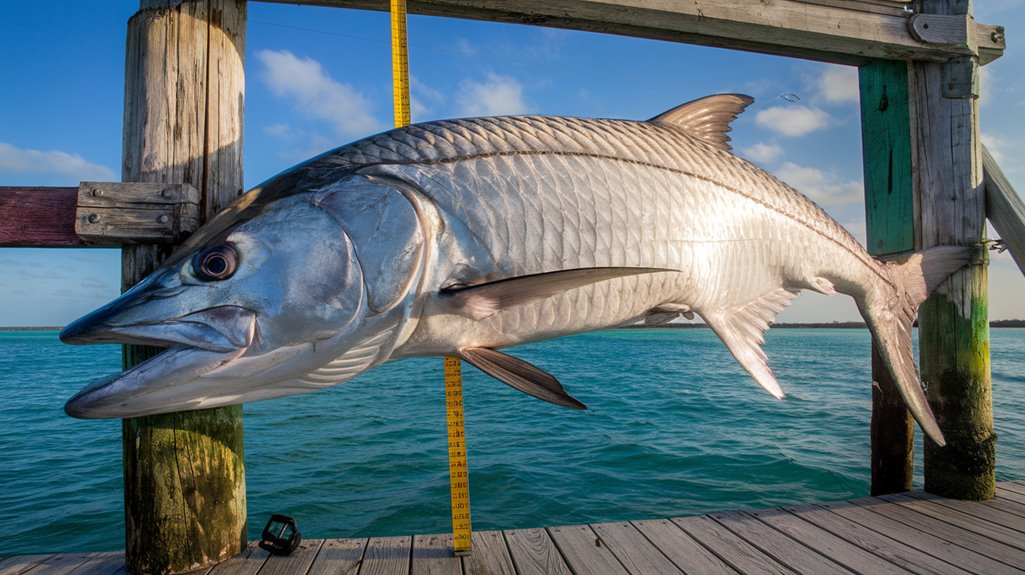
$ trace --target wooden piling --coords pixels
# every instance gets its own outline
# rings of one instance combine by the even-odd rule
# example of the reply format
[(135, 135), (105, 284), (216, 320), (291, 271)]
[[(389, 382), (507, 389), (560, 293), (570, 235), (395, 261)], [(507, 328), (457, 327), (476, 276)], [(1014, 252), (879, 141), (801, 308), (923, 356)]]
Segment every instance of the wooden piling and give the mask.
[[(876, 60), (859, 68), (868, 250), (873, 256), (882, 257), (909, 252), (916, 248), (915, 220), (916, 206), (913, 194), (910, 111), (907, 62)], [(912, 487), (914, 422), (889, 371), (873, 343), (872, 363), (871, 478), (871, 495), (881, 495), (909, 491)]]
[[(928, 397), (948, 444), (941, 448), (926, 438), (924, 464), (926, 491), (960, 499), (989, 499), (995, 494), (995, 436), (992, 416), (988, 326), (986, 249), (981, 245), (985, 232), (985, 203), (978, 118), (978, 60), (970, 57), (939, 63), (914, 62), (911, 66), (912, 117), (919, 119), (915, 125), (915, 183), (921, 199), (922, 247), (947, 244), (974, 246), (976, 256), (970, 265), (946, 280), (920, 309), (920, 342), (922, 377)], [(971, 0), (937, 0), (924, 4), (928, 11), (944, 14), (971, 14)]]
[[(201, 191), (200, 218), (206, 220), (242, 192), (242, 144), (246, 0), (141, 0), (139, 12), (129, 21), (126, 66), (123, 181), (188, 183)], [(126, 567), (135, 574), (181, 573), (214, 563), (242, 551), (247, 541), (241, 406), (128, 419), (123, 421), (126, 536)], [(125, 290), (151, 272), (171, 249), (141, 244), (124, 248), (122, 260), (122, 285)], [(132, 365), (154, 354), (153, 348), (125, 346), (125, 366)]]

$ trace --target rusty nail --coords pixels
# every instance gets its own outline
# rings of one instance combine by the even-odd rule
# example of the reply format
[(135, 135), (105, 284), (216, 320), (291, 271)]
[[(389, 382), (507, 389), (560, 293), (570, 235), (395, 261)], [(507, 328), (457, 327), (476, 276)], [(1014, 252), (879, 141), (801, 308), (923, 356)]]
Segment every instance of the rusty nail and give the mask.
[(94, 223), (98, 222), (100, 218), (98, 214), (93, 213), (88, 215), (87, 219), (89, 223)]

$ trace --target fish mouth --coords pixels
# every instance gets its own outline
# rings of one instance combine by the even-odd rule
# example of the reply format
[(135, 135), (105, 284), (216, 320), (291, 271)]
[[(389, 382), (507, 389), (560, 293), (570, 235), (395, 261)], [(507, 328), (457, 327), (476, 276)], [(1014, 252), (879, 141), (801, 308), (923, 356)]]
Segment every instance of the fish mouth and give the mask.
[(183, 345), (176, 345), (141, 363), (124, 372), (99, 379), (81, 390), (65, 403), (65, 412), (72, 417), (83, 419), (125, 418), (203, 408), (210, 394), (210, 382), (202, 379), (202, 375), (237, 358), (249, 348), (240, 348), (231, 352), (216, 352)]
[(117, 299), (67, 326), (59, 335), (62, 342), (73, 344), (118, 343), (149, 345), (169, 348), (157, 355), (121, 373), (97, 380), (74, 395), (65, 405), (66, 414), (85, 419), (131, 417), (200, 408), (213, 393), (211, 381), (201, 378), (204, 374), (228, 363), (245, 354), (253, 344), (257, 329), (256, 313), (244, 308), (231, 305), (219, 306), (180, 315), (171, 306), (178, 289), (156, 291), (130, 290)]

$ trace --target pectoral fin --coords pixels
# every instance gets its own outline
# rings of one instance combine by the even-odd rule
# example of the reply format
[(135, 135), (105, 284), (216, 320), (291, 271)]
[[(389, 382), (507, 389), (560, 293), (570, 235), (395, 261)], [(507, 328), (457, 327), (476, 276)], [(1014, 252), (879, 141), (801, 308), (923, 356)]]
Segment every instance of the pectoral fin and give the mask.
[(706, 322), (724, 343), (735, 358), (765, 390), (780, 399), (785, 395), (766, 361), (767, 358), (760, 345), (764, 343), (764, 333), (777, 314), (788, 306), (797, 293), (783, 287), (769, 292), (756, 299), (738, 306), (701, 313)]
[(558, 405), (578, 409), (586, 409), (586, 406), (569, 395), (555, 377), (522, 360), (489, 348), (466, 348), (459, 351), (460, 357), (484, 372), (514, 388), (542, 400)]
[(459, 285), (442, 289), (440, 293), (443, 299), (458, 313), (479, 321), (487, 318), (501, 310), (542, 300), (572, 289), (612, 279), (633, 275), (677, 271), (668, 269), (631, 267), (599, 267), (595, 268), (582, 268), (513, 277), (490, 282), (471, 285)]

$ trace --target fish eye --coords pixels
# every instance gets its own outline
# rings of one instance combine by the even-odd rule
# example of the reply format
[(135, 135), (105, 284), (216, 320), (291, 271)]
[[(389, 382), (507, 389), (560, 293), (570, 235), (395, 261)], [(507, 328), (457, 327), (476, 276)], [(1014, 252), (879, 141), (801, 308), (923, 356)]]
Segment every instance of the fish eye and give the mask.
[(237, 254), (233, 247), (227, 244), (209, 247), (195, 255), (192, 261), (193, 272), (196, 278), (205, 281), (217, 281), (226, 279), (232, 276), (236, 271), (238, 260)]

